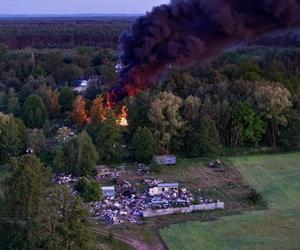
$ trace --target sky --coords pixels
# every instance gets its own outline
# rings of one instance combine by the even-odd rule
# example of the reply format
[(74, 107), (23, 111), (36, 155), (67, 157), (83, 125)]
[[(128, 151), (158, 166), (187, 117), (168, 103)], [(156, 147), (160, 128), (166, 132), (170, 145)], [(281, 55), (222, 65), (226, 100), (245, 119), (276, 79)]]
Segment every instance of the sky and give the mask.
[(0, 14), (141, 14), (152, 9), (152, 7), (165, 3), (169, 3), (169, 0), (0, 0)]

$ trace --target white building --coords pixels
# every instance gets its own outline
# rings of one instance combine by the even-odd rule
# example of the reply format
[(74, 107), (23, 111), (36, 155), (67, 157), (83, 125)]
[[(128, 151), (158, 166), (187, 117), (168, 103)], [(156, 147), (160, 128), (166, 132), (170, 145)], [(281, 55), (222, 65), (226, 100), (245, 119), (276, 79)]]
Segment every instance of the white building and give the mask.
[(116, 193), (115, 188), (114, 186), (103, 186), (105, 187), (101, 187), (103, 195), (107, 198), (114, 198), (116, 197)]
[(154, 187), (149, 189), (149, 193), (151, 197), (152, 196), (159, 195), (164, 193), (171, 192), (178, 194), (179, 183), (161, 183)]

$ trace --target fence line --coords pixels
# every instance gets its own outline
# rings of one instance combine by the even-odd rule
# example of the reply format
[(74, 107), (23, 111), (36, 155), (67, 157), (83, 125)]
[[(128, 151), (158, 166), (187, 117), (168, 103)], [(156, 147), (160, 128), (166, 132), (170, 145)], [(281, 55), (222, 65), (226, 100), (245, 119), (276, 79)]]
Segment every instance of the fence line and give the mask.
[(151, 217), (167, 215), (178, 213), (190, 213), (194, 211), (204, 211), (209, 210), (224, 209), (225, 205), (224, 202), (214, 202), (216, 203), (199, 204), (195, 205), (191, 205), (188, 207), (170, 208), (164, 209), (150, 210), (150, 209), (143, 212), (143, 216), (146, 217)]

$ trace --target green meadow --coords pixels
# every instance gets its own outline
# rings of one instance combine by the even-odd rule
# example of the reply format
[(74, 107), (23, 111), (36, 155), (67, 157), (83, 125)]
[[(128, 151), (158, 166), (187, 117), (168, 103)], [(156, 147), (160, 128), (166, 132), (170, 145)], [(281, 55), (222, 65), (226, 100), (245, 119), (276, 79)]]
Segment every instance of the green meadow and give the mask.
[(300, 249), (300, 153), (289, 153), (291, 154), (277, 155), (257, 156), (234, 158), (229, 159), (232, 163), (252, 186), (261, 193), (268, 206), (268, 210), (246, 212), (240, 215), (228, 216), (220, 218), (214, 221), (205, 222), (197, 221), (171, 225), (160, 230), (160, 234), (165, 242), (169, 249), (178, 249), (182, 250), (187, 249), (258, 249)]

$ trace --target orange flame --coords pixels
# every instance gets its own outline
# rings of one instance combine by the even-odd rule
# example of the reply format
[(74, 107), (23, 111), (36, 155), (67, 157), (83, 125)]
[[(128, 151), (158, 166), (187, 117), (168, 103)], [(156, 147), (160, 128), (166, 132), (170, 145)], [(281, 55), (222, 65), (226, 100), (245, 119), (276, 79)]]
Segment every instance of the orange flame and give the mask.
[(116, 121), (119, 126), (127, 127), (128, 126), (128, 122), (127, 117), (128, 117), (127, 110), (126, 106), (123, 106), (117, 120)]

